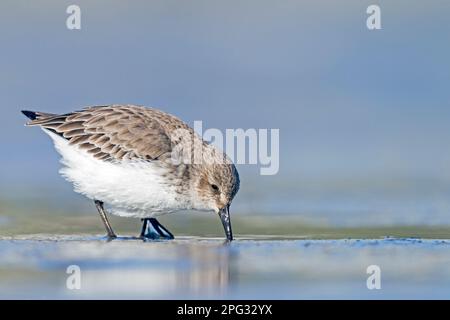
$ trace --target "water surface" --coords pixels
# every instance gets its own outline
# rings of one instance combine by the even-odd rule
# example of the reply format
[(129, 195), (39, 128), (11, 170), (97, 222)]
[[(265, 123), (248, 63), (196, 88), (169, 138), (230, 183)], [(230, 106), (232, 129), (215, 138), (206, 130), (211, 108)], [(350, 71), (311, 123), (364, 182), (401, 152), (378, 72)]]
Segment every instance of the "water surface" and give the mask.
[[(130, 299), (193, 299), (197, 298), (254, 299), (277, 299), (348, 298), (366, 299), (397, 298), (448, 298), (450, 291), (450, 240), (427, 240), (411, 238), (391, 238), (367, 240), (314, 240), (274, 237), (242, 237), (231, 243), (226, 243), (220, 238), (182, 237), (172, 241), (152, 241), (146, 242), (130, 237), (124, 237), (109, 242), (101, 236), (69, 235), (64, 236), (35, 235), (6, 237), (0, 239), (0, 298), (29, 298), (86, 299), (97, 298)], [(381, 268), (382, 286), (380, 290), (369, 290), (366, 285), (367, 275), (366, 270), (369, 265), (377, 265)], [(81, 271), (81, 290), (69, 290), (66, 285), (68, 275), (66, 271), (69, 265), (78, 265)]]

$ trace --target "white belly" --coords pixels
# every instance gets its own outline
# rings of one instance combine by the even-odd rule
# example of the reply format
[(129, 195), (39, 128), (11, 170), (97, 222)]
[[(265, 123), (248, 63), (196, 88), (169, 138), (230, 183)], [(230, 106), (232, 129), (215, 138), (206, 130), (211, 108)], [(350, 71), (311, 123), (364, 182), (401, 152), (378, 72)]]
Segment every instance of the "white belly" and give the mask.
[(129, 217), (144, 218), (182, 210), (188, 208), (187, 202), (181, 201), (179, 195), (175, 192), (175, 188), (166, 182), (165, 178), (161, 176), (164, 169), (153, 163), (145, 162), (111, 163), (97, 160), (86, 152), (74, 146), (70, 146), (67, 140), (55, 134), (43, 129), (53, 139), (56, 149), (62, 156), (61, 163), (65, 166), (59, 171), (64, 178), (73, 183), (75, 191), (82, 194), (91, 199), (104, 202), (108, 211), (113, 214)]

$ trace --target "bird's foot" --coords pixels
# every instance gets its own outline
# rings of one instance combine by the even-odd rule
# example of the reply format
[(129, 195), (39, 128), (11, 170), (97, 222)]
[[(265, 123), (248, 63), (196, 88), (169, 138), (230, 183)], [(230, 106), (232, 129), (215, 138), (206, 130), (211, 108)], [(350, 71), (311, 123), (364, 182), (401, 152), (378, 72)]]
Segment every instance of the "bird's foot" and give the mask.
[(106, 236), (107, 238), (108, 243), (109, 242), (118, 238), (117, 237), (114, 233), (113, 235), (108, 235)]
[(147, 239), (156, 240), (169, 240), (174, 239), (174, 238), (173, 234), (158, 222), (157, 219), (153, 218), (144, 218), (146, 219), (142, 219), (143, 223), (142, 229), (140, 237), (145, 240)]
[(106, 241), (106, 242), (110, 242), (118, 238), (117, 237), (116, 235), (109, 235), (107, 234), (104, 236), (100, 238)]

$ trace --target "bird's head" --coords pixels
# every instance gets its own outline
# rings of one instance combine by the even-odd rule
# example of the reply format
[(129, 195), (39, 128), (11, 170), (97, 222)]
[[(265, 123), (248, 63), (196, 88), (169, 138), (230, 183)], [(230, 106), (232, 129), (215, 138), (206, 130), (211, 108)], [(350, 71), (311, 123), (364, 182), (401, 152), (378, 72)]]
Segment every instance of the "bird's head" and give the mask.
[(232, 201), (239, 189), (240, 183), (239, 176), (235, 165), (230, 162), (204, 165), (199, 167), (197, 183), (195, 187), (196, 198), (198, 203), (195, 209), (206, 210), (213, 210), (218, 214), (222, 222), (226, 235), (227, 239), (231, 241), (233, 239), (231, 225), (229, 209)]

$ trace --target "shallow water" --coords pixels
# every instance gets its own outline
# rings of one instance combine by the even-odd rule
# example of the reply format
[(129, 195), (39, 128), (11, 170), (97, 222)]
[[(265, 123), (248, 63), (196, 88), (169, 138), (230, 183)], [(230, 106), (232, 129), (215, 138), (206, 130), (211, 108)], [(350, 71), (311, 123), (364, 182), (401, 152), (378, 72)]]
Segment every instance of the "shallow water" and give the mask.
[[(241, 237), (231, 243), (226, 243), (220, 238), (181, 237), (171, 241), (144, 241), (130, 237), (123, 237), (109, 242), (100, 236), (69, 235), (65, 236), (33, 235), (0, 238), (0, 298), (61, 298), (65, 299), (90, 298), (152, 299), (175, 298), (276, 299), (347, 298), (376, 299), (389, 298), (448, 298), (450, 294), (450, 240), (399, 239), (391, 238), (367, 240), (311, 240), (277, 237)], [(369, 290), (366, 285), (367, 275), (366, 270), (369, 265), (378, 265), (381, 269), (381, 290)], [(78, 265), (81, 271), (81, 290), (69, 290), (65, 284), (69, 276), (66, 272), (69, 265)]]

